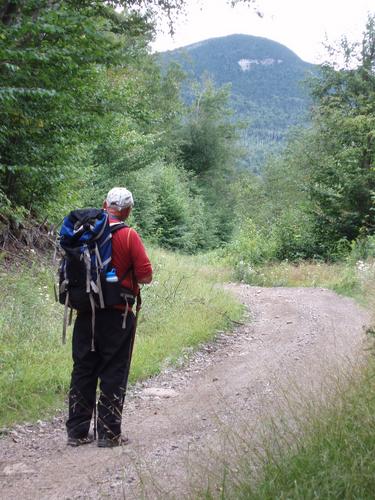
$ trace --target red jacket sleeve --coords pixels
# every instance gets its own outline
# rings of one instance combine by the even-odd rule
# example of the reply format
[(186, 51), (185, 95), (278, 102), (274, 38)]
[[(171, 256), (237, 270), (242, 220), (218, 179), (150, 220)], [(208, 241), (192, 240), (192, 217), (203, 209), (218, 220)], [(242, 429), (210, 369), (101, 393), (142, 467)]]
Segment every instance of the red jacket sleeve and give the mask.
[(134, 229), (130, 229), (128, 234), (129, 240), (129, 247), (132, 263), (133, 261), (133, 269), (134, 275), (137, 281), (141, 281), (148, 276), (152, 275), (152, 266), (142, 241), (139, 235)]

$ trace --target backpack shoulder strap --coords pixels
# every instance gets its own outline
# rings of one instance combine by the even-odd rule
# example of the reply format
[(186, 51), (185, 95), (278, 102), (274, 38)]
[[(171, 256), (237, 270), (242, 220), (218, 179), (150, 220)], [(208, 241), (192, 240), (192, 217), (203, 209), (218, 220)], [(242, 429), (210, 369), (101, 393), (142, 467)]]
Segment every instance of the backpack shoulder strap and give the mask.
[(112, 234), (119, 230), (120, 229), (130, 227), (123, 222), (117, 222), (115, 223), (110, 224), (110, 231)]
[[(121, 283), (131, 272), (134, 280), (134, 275), (133, 266), (129, 266), (131, 267), (126, 270), (126, 272), (120, 277), (119, 282)], [(124, 223), (124, 227), (129, 228), (129, 230), (127, 236), (127, 250), (129, 253), (130, 247), (130, 235), (132, 231), (132, 228), (131, 228), (125, 224)]]
[[(110, 223), (110, 230), (111, 234), (113, 234), (117, 231), (124, 228), (129, 228), (129, 226), (123, 222), (117, 222), (113, 223)], [(132, 272), (132, 267), (130, 267), (119, 279), (119, 283), (120, 283), (127, 277), (130, 272)], [(129, 248), (129, 236), (127, 240), (128, 250)], [(129, 233), (131, 232), (131, 228), (130, 227)]]

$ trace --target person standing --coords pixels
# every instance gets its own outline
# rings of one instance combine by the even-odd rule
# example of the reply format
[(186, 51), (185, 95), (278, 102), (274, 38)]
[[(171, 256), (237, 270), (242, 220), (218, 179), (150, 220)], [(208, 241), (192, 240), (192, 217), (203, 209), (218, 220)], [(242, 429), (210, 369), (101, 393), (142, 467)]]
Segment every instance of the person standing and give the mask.
[[(132, 301), (127, 305), (123, 303), (114, 306), (96, 310), (94, 335), (95, 351), (92, 351), (92, 333), (91, 312), (78, 312), (73, 331), (72, 347), (73, 365), (69, 397), (69, 414), (66, 424), (68, 437), (67, 445), (76, 446), (92, 442), (94, 437), (89, 434), (90, 425), (96, 402), (96, 393), (98, 381), (100, 390), (97, 411), (98, 447), (112, 447), (127, 443), (127, 439), (121, 436), (121, 420), (131, 358), (135, 329), (135, 317), (132, 310)], [(112, 235), (112, 265), (118, 277), (124, 277), (120, 283), (126, 289), (130, 296), (137, 297), (139, 292), (139, 284), (149, 284), (152, 280), (152, 266), (140, 237), (133, 228), (127, 226), (117, 229)], [(109, 191), (103, 205), (108, 214), (110, 226), (122, 223), (128, 218), (134, 205), (132, 193), (124, 187), (115, 187)]]

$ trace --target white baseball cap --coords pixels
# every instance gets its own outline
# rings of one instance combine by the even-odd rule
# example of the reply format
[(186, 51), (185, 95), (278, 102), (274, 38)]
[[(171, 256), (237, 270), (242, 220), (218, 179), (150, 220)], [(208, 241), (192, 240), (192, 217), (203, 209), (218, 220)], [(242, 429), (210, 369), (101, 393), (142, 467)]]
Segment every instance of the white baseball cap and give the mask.
[(121, 209), (134, 206), (134, 202), (132, 194), (130, 191), (123, 187), (113, 187), (108, 193), (106, 198), (107, 206), (110, 207)]

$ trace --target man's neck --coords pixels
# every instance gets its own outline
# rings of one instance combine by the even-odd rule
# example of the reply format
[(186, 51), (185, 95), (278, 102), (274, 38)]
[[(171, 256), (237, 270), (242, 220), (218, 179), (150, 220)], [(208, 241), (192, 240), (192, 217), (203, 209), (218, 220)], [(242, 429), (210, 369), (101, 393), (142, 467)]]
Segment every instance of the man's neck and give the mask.
[(110, 218), (119, 221), (123, 222), (124, 220), (124, 219), (119, 213), (115, 213), (111, 210), (107, 210), (107, 212)]

